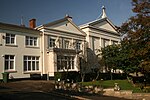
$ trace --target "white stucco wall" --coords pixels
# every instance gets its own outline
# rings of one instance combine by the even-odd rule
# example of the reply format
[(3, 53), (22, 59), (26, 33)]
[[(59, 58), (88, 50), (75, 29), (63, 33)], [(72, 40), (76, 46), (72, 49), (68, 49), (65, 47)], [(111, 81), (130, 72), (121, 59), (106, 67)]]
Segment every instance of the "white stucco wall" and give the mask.
[[(13, 76), (15, 78), (26, 78), (30, 76), (30, 74), (29, 73), (25, 73), (23, 70), (23, 62), (24, 64), (23, 59), (24, 55), (31, 56), (39, 56), (39, 60), (41, 61), (40, 54), (40, 40), (39, 35), (34, 34), (30, 33), (19, 32), (15, 31), (0, 29), (0, 34), (5, 37), (5, 34), (8, 33), (15, 34), (16, 36), (16, 45), (6, 45), (5, 42), (5, 38), (0, 38), (1, 43), (0, 48), (0, 79), (2, 79), (2, 74), (5, 70), (4, 69), (5, 62), (3, 61), (5, 61), (4, 56), (7, 55), (14, 55), (15, 57), (15, 67), (14, 65), (15, 69), (14, 72), (10, 72), (10, 76)], [(26, 47), (25, 42), (25, 35), (32, 36), (38, 36), (38, 47), (32, 48), (30, 47)], [(39, 66), (40, 68), (41, 71), (41, 62), (39, 62), (40, 64)]]
[[(86, 27), (83, 31), (87, 33), (87, 35), (86, 40), (87, 40), (89, 44), (89, 48), (90, 48), (95, 52), (96, 49), (100, 49), (102, 46), (101, 42), (103, 38), (104, 39), (105, 39), (109, 41), (109, 45), (111, 45), (113, 42), (114, 41), (118, 42), (119, 44), (120, 40), (120, 36), (116, 34), (119, 34), (117, 33), (113, 33), (101, 31), (99, 30), (91, 29), (87, 27), (87, 29)], [(86, 31), (89, 30), (88, 32)]]

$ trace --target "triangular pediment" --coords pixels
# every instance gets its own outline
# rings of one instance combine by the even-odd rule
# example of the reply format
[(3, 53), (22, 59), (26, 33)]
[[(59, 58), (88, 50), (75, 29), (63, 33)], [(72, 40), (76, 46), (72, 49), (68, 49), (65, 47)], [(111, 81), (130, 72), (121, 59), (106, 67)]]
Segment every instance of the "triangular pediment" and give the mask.
[(77, 27), (79, 26), (77, 26), (70, 20), (63, 18), (65, 19), (60, 20), (50, 23), (49, 23), (45, 25), (44, 26), (48, 29), (52, 29), (65, 32), (68, 33), (72, 33), (81, 35), (85, 35), (85, 33), (81, 30)]
[(117, 33), (117, 32), (114, 25), (107, 19), (105, 20), (99, 20), (92, 23), (90, 23), (90, 25), (98, 28), (110, 31)]

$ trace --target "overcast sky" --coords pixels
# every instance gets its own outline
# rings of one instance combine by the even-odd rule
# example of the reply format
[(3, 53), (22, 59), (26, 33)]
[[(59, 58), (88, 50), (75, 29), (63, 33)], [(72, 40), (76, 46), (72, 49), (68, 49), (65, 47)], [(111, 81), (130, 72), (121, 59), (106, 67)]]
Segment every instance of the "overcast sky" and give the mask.
[(0, 0), (0, 22), (14, 24), (20, 25), (21, 21), (21, 16), (23, 16), (24, 22), (27, 27), (28, 25), (28, 20), (34, 18), (37, 20), (37, 25), (45, 24), (62, 18), (67, 14), (68, 14), (73, 17), (73, 20), (75, 24), (80, 25), (85, 23), (96, 19), (100, 16), (102, 11), (101, 7), (104, 5), (106, 9), (106, 13), (108, 17), (115, 25), (119, 26), (124, 22), (130, 17), (133, 16), (132, 10), (131, 0)]

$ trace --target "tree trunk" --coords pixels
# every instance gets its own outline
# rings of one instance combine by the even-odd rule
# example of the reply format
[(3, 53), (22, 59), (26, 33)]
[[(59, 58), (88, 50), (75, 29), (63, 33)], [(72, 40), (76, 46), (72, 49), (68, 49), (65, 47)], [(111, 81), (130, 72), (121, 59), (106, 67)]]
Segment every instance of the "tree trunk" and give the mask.
[(97, 80), (99, 76), (99, 72), (98, 70), (97, 75), (95, 80)]
[(85, 74), (81, 74), (82, 82), (84, 82)]
[(113, 80), (113, 76), (111, 70), (110, 73), (111, 80)]

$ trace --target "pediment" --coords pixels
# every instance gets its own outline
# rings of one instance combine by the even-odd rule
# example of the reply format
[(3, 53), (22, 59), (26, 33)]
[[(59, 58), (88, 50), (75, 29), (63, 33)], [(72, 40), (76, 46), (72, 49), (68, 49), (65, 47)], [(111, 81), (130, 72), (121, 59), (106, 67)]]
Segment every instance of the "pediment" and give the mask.
[(114, 25), (110, 22), (107, 20), (102, 20), (104, 21), (99, 20), (99, 21), (91, 23), (90, 25), (98, 28), (110, 31), (114, 32), (118, 33), (117, 32)]
[(55, 22), (50, 23), (44, 26), (47, 27), (45, 28), (52, 29), (65, 32), (68, 33), (72, 33), (81, 35), (85, 35), (83, 31), (78, 28), (78, 26), (77, 26), (71, 21), (67, 19), (65, 20), (60, 20), (59, 22), (59, 20)]

